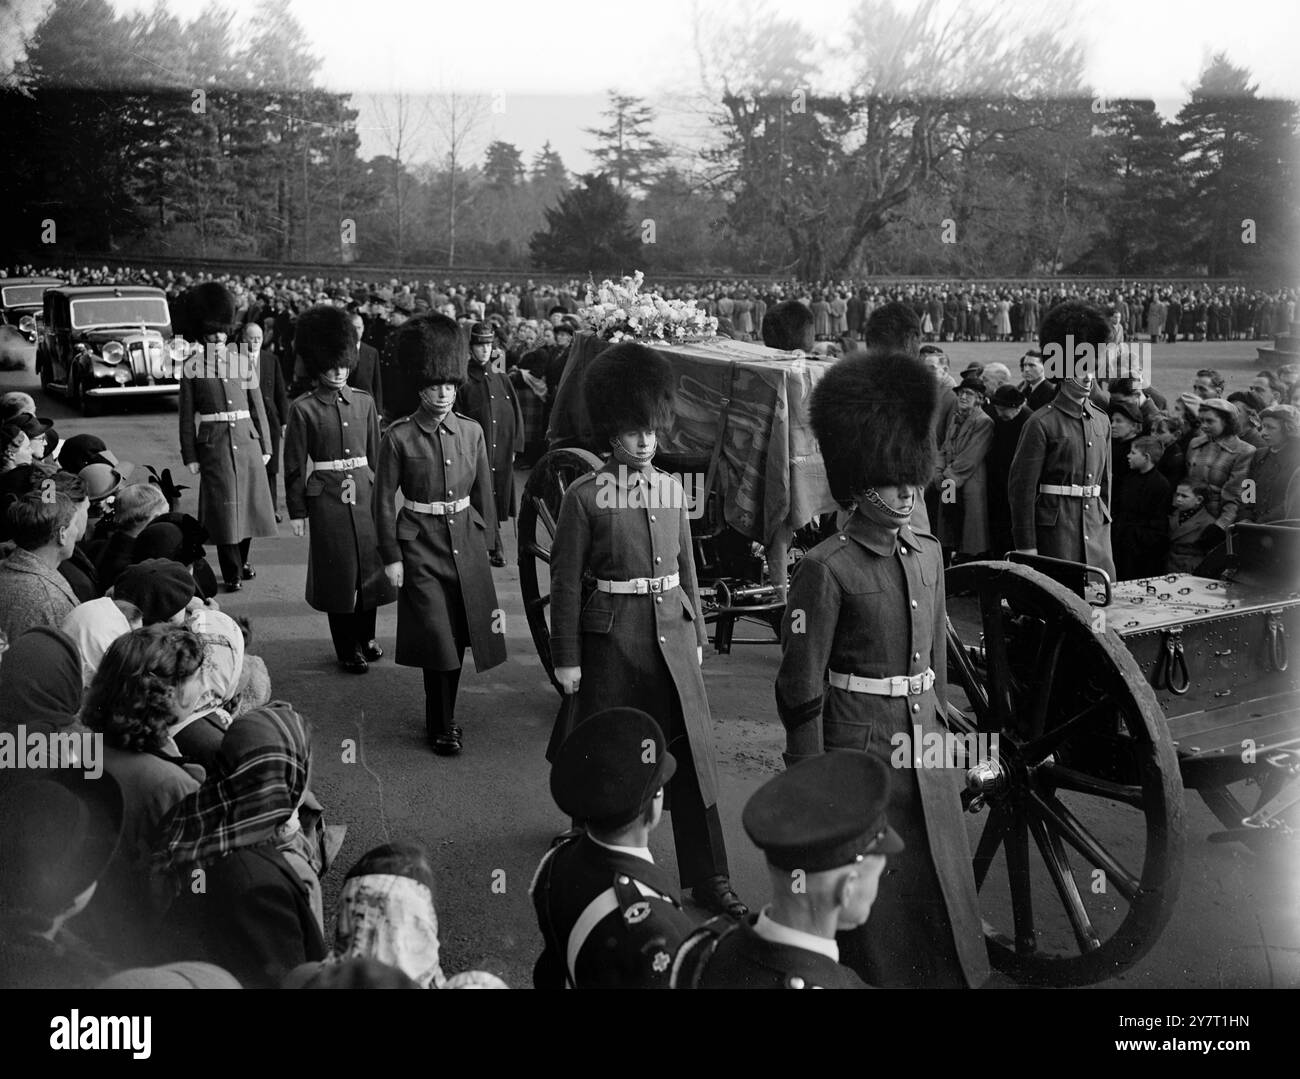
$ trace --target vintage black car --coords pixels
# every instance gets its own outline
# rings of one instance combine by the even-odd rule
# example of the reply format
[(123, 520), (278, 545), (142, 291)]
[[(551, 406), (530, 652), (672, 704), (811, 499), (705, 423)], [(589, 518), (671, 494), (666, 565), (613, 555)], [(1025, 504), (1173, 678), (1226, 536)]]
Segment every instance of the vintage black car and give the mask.
[(35, 344), (38, 336), (43, 307), (43, 294), (50, 288), (64, 285), (64, 280), (53, 277), (21, 277), (0, 279), (0, 325), (10, 326), (30, 344)]
[(177, 394), (185, 348), (182, 340), (172, 338), (168, 301), (162, 289), (142, 286), (68, 286), (48, 290), (44, 297), (44, 322), (37, 352), (37, 369), (43, 389), (69, 397), (89, 416), (107, 399)]

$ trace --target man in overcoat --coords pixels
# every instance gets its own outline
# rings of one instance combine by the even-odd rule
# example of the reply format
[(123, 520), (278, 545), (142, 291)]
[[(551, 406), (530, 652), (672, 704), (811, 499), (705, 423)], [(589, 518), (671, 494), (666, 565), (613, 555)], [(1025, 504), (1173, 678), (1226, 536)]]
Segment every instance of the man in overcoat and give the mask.
[(479, 321), (470, 331), (470, 356), (467, 379), (458, 396), (460, 413), (478, 422), (484, 433), (492, 474), (497, 524), (490, 546), (490, 563), (500, 568), (505, 565), (504, 549), (500, 532), (500, 523), (516, 515), (513, 464), (515, 455), (524, 449), (524, 426), (521, 408), (513, 385), (507, 375), (491, 367), (495, 336), (490, 325)]
[(915, 532), (909, 522), (914, 504), (933, 472), (935, 450), (930, 429), (937, 384), (921, 362), (906, 353), (841, 359), (814, 389), (810, 417), (825, 459), (832, 495), (852, 511), (842, 528), (799, 561), (792, 577), (781, 636), (782, 656), (776, 682), (776, 702), (786, 733), (787, 767), (831, 749), (853, 749), (875, 754), (893, 767), (887, 818), (908, 849), (887, 868), (868, 927), (839, 933), (840, 960), (875, 986), (977, 987), (988, 977), (988, 965), (960, 796), (965, 776), (949, 759), (922, 758), (920, 745), (942, 735), (947, 686), (944, 580), (940, 545), (932, 535)]
[[(450, 756), (461, 752), (463, 732), (453, 719), (464, 650), (471, 647), (478, 673), (505, 662), (504, 622), (497, 601), (487, 549), (496, 524), (490, 465), (480, 425), (452, 411), (457, 389), (465, 381), (467, 364), (457, 323), (443, 315), (429, 314), (409, 320), (395, 334), (396, 359), (420, 402), (414, 413), (390, 425), (383, 438), (376, 480), (375, 507), (380, 553), (389, 582), (399, 590), (396, 663), (423, 668), (426, 700), (426, 731), (436, 753)], [(394, 501), (399, 490), (405, 501), (399, 512)]]
[(631, 342), (608, 347), (586, 369), (584, 389), (590, 420), (598, 438), (614, 451), (603, 468), (574, 482), (564, 494), (551, 559), (551, 648), (557, 682), (577, 702), (561, 710), (547, 755), (551, 760), (573, 724), (609, 707), (622, 705), (646, 711), (659, 723), (680, 766), (667, 792), (681, 881), (699, 905), (718, 913), (746, 911), (732, 888), (717, 802), (718, 788), (711, 717), (700, 668), (707, 639), (701, 610), (685, 496), (680, 482), (652, 466), (657, 432), (670, 422), (675, 381), (670, 362), (657, 352)]
[(238, 353), (225, 347), (235, 316), (234, 298), (219, 282), (202, 282), (183, 295), (172, 322), (179, 322), (184, 337), (197, 347), (186, 360), (179, 391), (179, 434), (183, 461), (193, 474), (201, 474), (198, 518), (216, 547), (226, 590), (236, 591), (256, 574), (249, 559), (252, 538), (276, 536), (277, 532), (265, 466), (273, 455), (270, 431), (256, 372), (246, 371)]
[[(264, 348), (264, 330), (257, 322), (249, 322), (241, 329), (241, 337), (248, 354), (249, 361), (257, 366), (259, 387), (267, 417), (272, 446), (272, 457), (265, 467), (274, 510), (275, 509), (277, 480), (281, 467), (281, 442), (283, 428), (287, 422), (289, 401), (281, 367), (269, 348)], [(282, 519), (277, 508), (275, 514), (277, 523)]]
[(994, 435), (994, 422), (981, 407), (985, 394), (985, 384), (977, 377), (966, 377), (956, 390), (955, 404), (949, 415), (938, 452), (934, 481), (939, 494), (941, 535), (944, 549), (976, 558), (988, 550), (990, 545), (987, 504), (987, 478), (985, 460)]
[[(1066, 301), (1051, 309), (1043, 320), (1040, 341), (1048, 371), (1059, 390), (1052, 400), (1031, 415), (1021, 434), (1009, 477), (1013, 539), (1018, 550), (1083, 563), (1106, 570), (1112, 580), (1116, 579), (1110, 537), (1111, 449), (1110, 422), (1105, 412), (1089, 400), (1095, 379), (1088, 353), (1094, 360), (1107, 343), (1110, 327), (1097, 306), (1080, 301)], [(1075, 356), (1066, 355), (1067, 344), (1075, 347)]]
[(337, 661), (349, 673), (363, 673), (384, 654), (375, 638), (376, 608), (396, 600), (396, 593), (385, 577), (372, 509), (374, 479), (379, 450), (378, 412), (372, 396), (346, 382), (353, 358), (353, 329), (346, 315), (334, 305), (318, 305), (303, 313), (298, 320), (294, 349), (316, 382), (316, 388), (295, 400), (290, 408), (285, 450), (286, 495), (294, 536), (310, 531), (306, 599), (311, 608), (327, 613)]
[(383, 404), (379, 349), (363, 339), (364, 331), (364, 320), (360, 313), (354, 312), (349, 316), (355, 339), (356, 360), (348, 376), (348, 385), (366, 392), (374, 399), (377, 411), (382, 415)]

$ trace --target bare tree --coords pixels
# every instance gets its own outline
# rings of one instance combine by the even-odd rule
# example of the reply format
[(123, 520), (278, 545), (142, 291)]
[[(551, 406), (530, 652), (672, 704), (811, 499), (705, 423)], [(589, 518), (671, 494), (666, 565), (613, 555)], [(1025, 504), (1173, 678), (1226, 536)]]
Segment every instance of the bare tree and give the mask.
[(392, 195), (394, 211), (394, 246), (395, 260), (399, 265), (403, 262), (406, 221), (404, 181), (408, 155), (412, 144), (417, 144), (428, 113), (427, 109), (417, 110), (410, 94), (400, 92), (390, 95), (375, 95), (372, 99), (377, 128), (392, 160)]
[(481, 95), (463, 94), (455, 90), (432, 97), (428, 105), (428, 111), (441, 144), (445, 147), (444, 160), (447, 166), (449, 191), (447, 203), (448, 237), (448, 267), (455, 265), (457, 209), (461, 199), (457, 174), (463, 163), (472, 158), (478, 134), (488, 114), (488, 100)]

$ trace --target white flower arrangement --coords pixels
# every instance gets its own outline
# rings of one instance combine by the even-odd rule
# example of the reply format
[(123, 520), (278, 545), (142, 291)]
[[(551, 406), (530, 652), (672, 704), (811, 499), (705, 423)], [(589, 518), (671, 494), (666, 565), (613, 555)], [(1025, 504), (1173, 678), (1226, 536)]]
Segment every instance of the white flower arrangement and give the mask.
[(672, 344), (703, 340), (716, 336), (718, 320), (699, 309), (693, 300), (666, 300), (657, 293), (640, 291), (645, 275), (638, 270), (634, 276), (625, 276), (617, 283), (605, 278), (598, 288), (589, 282), (585, 297), (585, 305), (578, 313), (597, 334), (615, 343), (623, 341), (658, 342)]

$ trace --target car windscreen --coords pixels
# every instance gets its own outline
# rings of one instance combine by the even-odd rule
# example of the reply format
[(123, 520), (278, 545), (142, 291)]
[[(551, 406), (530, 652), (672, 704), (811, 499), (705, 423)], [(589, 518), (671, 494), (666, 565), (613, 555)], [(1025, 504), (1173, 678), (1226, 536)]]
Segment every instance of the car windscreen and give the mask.
[(79, 299), (71, 301), (71, 324), (74, 329), (82, 329), (100, 326), (160, 326), (169, 323), (169, 311), (164, 297), (136, 296), (132, 297), (110, 297)]
[(41, 306), (44, 291), (56, 286), (50, 283), (2, 287), (0, 291), (0, 301), (6, 307), (31, 306)]

